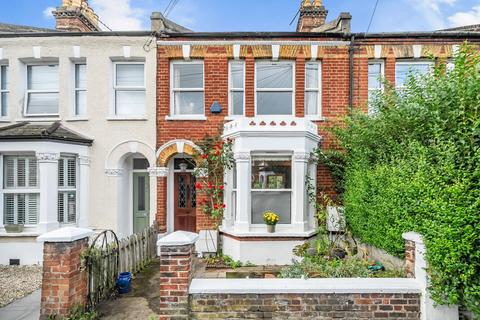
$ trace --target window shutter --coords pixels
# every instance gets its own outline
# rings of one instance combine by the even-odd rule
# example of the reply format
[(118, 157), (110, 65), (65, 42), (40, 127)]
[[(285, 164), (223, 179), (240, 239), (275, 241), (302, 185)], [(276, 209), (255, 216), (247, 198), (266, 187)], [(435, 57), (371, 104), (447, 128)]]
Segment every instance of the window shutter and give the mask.
[(18, 194), (16, 195), (17, 199), (17, 219), (19, 224), (25, 224), (26, 220), (25, 221), (26, 215), (26, 195), (24, 194)]
[(65, 173), (64, 166), (64, 159), (62, 158), (60, 158), (58, 164), (58, 186), (62, 187), (63, 185), (64, 187), (64, 177)]
[(65, 208), (64, 201), (64, 193), (59, 193), (58, 196), (58, 220), (60, 223), (64, 222), (64, 218), (65, 214), (64, 209)]
[(28, 194), (28, 208), (27, 219), (26, 223), (29, 224), (35, 224), (38, 222), (39, 196), (38, 194)]
[(4, 157), (4, 186), (7, 188), (14, 188), (15, 186), (15, 162), (14, 158), (10, 157)]
[(26, 187), (26, 159), (24, 158), (21, 158), (17, 159), (17, 187)]
[(67, 182), (69, 187), (75, 187), (76, 185), (76, 159), (72, 158), (67, 160), (67, 174), (68, 180)]
[(5, 194), (4, 199), (4, 224), (14, 224), (15, 222), (15, 213), (14, 215), (15, 209), (15, 203), (14, 199), (15, 195), (13, 194)]
[(76, 222), (76, 194), (73, 192), (66, 194), (68, 201), (68, 222), (72, 223)]
[(29, 187), (37, 187), (37, 162), (36, 158), (32, 158), (34, 157), (28, 159), (28, 183)]

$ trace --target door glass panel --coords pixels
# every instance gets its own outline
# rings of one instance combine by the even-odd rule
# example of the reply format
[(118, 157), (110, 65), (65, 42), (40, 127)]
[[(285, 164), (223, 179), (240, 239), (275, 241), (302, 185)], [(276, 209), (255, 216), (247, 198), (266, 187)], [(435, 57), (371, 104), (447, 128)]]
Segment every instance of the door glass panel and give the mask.
[(186, 206), (187, 194), (186, 189), (186, 185), (185, 176), (181, 175), (179, 175), (178, 178), (179, 178), (178, 185), (178, 207), (183, 208), (187, 207)]
[(145, 191), (145, 176), (139, 176), (138, 179), (138, 211), (145, 211), (146, 206)]
[(196, 189), (195, 187), (196, 179), (192, 174), (191, 178), (190, 189), (190, 204), (192, 208), (195, 208), (196, 206)]

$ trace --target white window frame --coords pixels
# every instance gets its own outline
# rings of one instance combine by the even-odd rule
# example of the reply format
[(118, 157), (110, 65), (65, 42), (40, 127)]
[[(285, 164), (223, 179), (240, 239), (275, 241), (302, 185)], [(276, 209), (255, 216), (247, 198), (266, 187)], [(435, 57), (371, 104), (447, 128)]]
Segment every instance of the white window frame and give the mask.
[[(255, 95), (254, 99), (255, 109), (255, 116), (268, 117), (273, 116), (284, 117), (295, 116), (296, 107), (295, 104), (295, 96), (296, 92), (295, 91), (296, 87), (295, 76), (295, 61), (288, 61), (284, 60), (280, 61), (262, 60), (258, 60), (260, 61), (255, 61), (255, 66), (254, 85)], [(258, 65), (262, 64), (290, 64), (292, 67), (292, 88), (258, 88), (257, 83), (258, 79), (257, 74)], [(258, 113), (258, 102), (257, 96), (258, 92), (292, 92), (292, 114), (282, 114), (260, 115)]]
[[(368, 91), (367, 102), (368, 110), (368, 114), (371, 115), (375, 113), (375, 111), (371, 108), (370, 101), (369, 96), (370, 98), (370, 92), (383, 92), (384, 90), (384, 84), (382, 80), (385, 76), (385, 61), (382, 59), (371, 59), (367, 62), (369, 67), (371, 64), (380, 64), (380, 75), (381, 79), (379, 79), (380, 81), (380, 88), (370, 88), (370, 84), (369, 83), (367, 83)], [(368, 82), (368, 74), (367, 76), (367, 82)], [(368, 73), (368, 69), (367, 67), (367, 71)]]
[[(244, 117), (245, 115), (246, 110), (245, 105), (245, 99), (246, 95), (245, 94), (246, 72), (246, 66), (245, 61), (241, 60), (231, 60), (229, 61), (228, 72), (228, 96), (229, 106), (228, 104), (229, 116), (231, 118), (235, 118)], [(235, 64), (242, 65), (243, 69), (243, 88), (237, 88), (233, 87), (233, 83), (232, 79), (233, 79), (231, 71), (232, 71), (232, 65)], [(233, 92), (242, 92), (243, 94), (243, 108), (242, 115), (237, 115), (233, 114)]]
[[(84, 114), (80, 114), (76, 111), (78, 111), (77, 101), (76, 96), (77, 98), (77, 92), (85, 92), (85, 96), (87, 93), (87, 87), (82, 88), (77, 86), (76, 80), (77, 76), (77, 66), (82, 65), (86, 66), (85, 67), (85, 74), (87, 71), (87, 63), (85, 62), (77, 62), (73, 63), (73, 109), (72, 111), (73, 117), (78, 118), (82, 118), (87, 116), (87, 107)], [(85, 97), (86, 101), (86, 107), (88, 104), (88, 102), (87, 97)]]
[[(205, 65), (203, 60), (192, 60), (188, 61), (180, 60), (170, 61), (170, 115), (165, 118), (168, 120), (206, 120), (205, 113)], [(201, 64), (203, 72), (202, 81), (202, 88), (187, 88), (183, 89), (174, 87), (174, 66), (183, 64)], [(175, 114), (175, 92), (203, 92), (204, 102), (203, 110), (203, 114), (194, 114), (186, 115), (188, 114), (179, 115)]]
[[(61, 155), (61, 156), (58, 162), (59, 170), (60, 168), (60, 159), (63, 159), (64, 180), (63, 183), (67, 182), (67, 185), (60, 185), (60, 181), (58, 181), (58, 192), (57, 207), (58, 209), (58, 203), (60, 195), (63, 197), (64, 212), (63, 221), (60, 221), (59, 216), (57, 216), (58, 222), (61, 224), (75, 224), (78, 219), (78, 189), (78, 162), (76, 156), (66, 155)], [(75, 193), (75, 221), (68, 221), (68, 206), (67, 208), (68, 202), (68, 193)], [(69, 179), (68, 170), (68, 161), (73, 159), (75, 163), (75, 186), (68, 186), (68, 177)]]
[[(145, 61), (117, 61), (113, 63), (113, 95), (112, 99), (113, 103), (112, 110), (112, 116), (115, 118), (131, 118), (146, 117), (147, 107), (147, 99), (145, 99), (146, 103), (144, 113), (133, 115), (117, 115), (117, 102), (116, 95), (117, 91), (144, 91), (146, 96), (146, 65)], [(144, 67), (143, 86), (117, 86), (117, 65), (135, 65), (133, 64), (143, 65)]]
[(435, 64), (432, 61), (423, 59), (417, 59), (413, 60), (409, 59), (411, 60), (397, 60), (395, 63), (395, 88), (397, 89), (401, 89), (405, 86), (401, 85), (402, 86), (398, 85), (397, 80), (397, 66), (400, 65), (412, 65), (427, 64), (430, 66), (430, 70), (428, 71), (432, 71), (434, 67)]
[[(313, 119), (323, 119), (322, 114), (322, 65), (321, 61), (310, 61), (305, 63), (305, 86), (304, 109), (304, 115), (306, 118)], [(318, 88), (307, 88), (307, 83), (306, 79), (307, 71), (307, 66), (310, 64), (314, 64), (318, 65)], [(315, 115), (307, 115), (306, 110), (307, 112), (306, 105), (306, 100), (307, 92), (314, 92), (317, 91), (318, 104), (317, 108), (319, 112)]]
[[(7, 81), (7, 87), (4, 89), (2, 89), (1, 84), (3, 80), (2, 78), (2, 74), (1, 69), (6, 68), (7, 78), (9, 82), (10, 76), (10, 68), (9, 64), (0, 64), (0, 119), (4, 119), (8, 118), (9, 114), (10, 91), (9, 87), (9, 83)], [(2, 100), (2, 98), (1, 100), (3, 94), (6, 94), (8, 98), (8, 102), (6, 108), (6, 113), (5, 115), (1, 114), (1, 110), (3, 109)]]
[[(36, 219), (36, 223), (27, 223), (28, 209), (27, 200), (26, 198), (25, 213), (25, 223), (22, 225), (29, 226), (35, 226), (39, 223), (40, 207), (40, 188), (39, 173), (38, 160), (36, 166), (36, 186), (30, 186), (20, 187), (16, 186), (12, 187), (6, 187), (5, 174), (5, 158), (10, 157), (16, 159), (15, 163), (18, 164), (18, 159), (23, 159), (32, 158), (36, 159), (35, 155), (25, 154), (6, 154), (1, 156), (1, 161), (2, 165), (1, 172), (2, 176), (1, 179), (2, 183), (1, 188), (1, 194), (3, 207), (0, 208), (3, 212), (3, 221), (0, 223), (5, 224), (6, 215), (5, 210), (5, 195), (16, 195), (23, 194), (28, 198), (31, 194), (36, 195), (37, 199), (38, 210)], [(14, 207), (14, 223), (18, 223), (18, 208), (16, 204)], [(30, 173), (28, 164), (26, 167), (25, 181), (28, 185)], [(14, 165), (14, 181), (18, 180), (17, 179), (17, 174), (16, 165)]]
[[(59, 62), (55, 62), (51, 63), (46, 62), (44, 63), (32, 63), (26, 64), (25, 71), (25, 93), (24, 100), (23, 117), (40, 117), (59, 116), (60, 110), (60, 101), (57, 107), (57, 113), (51, 113), (31, 114), (27, 113), (28, 107), (28, 97), (30, 93), (57, 93), (60, 99), (60, 66)], [(34, 66), (57, 66), (58, 70), (58, 75), (59, 87), (56, 91), (50, 90), (34, 90), (28, 89), (28, 68)]]
[(250, 201), (250, 210), (249, 208), (250, 216), (250, 225), (255, 227), (264, 226), (264, 223), (253, 223), (253, 219), (252, 202), (253, 204), (252, 198), (253, 192), (290, 192), (290, 209), (289, 207), (290, 215), (290, 223), (279, 223), (280, 225), (289, 226), (293, 225), (293, 208), (294, 194), (293, 183), (295, 178), (294, 175), (294, 162), (293, 155), (290, 153), (278, 152), (280, 153), (252, 153), (250, 163), (250, 173), (252, 174), (253, 163), (255, 158), (264, 157), (289, 157), (291, 165), (290, 167), (291, 171), (291, 187), (282, 189), (256, 189), (250, 186), (250, 195), (249, 193)]

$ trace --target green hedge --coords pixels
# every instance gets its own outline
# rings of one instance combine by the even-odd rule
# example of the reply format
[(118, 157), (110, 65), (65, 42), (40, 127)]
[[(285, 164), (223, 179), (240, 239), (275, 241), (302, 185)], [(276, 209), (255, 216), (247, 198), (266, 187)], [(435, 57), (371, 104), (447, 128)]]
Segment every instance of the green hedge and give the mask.
[(387, 86), (385, 93), (377, 95), (373, 104), (379, 112), (374, 117), (357, 113), (349, 118), (345, 127), (335, 130), (346, 157), (339, 163), (345, 163), (343, 177), (339, 184), (345, 188), (343, 196), (348, 226), (362, 240), (402, 257), (404, 249), (403, 232), (416, 231), (423, 235), (426, 243), (432, 294), (437, 303), (463, 304), (480, 316), (480, 73), (480, 56), (477, 50), (465, 44), (456, 56), (454, 70), (448, 70), (440, 63), (431, 76), (411, 76), (405, 88), (400, 93)]

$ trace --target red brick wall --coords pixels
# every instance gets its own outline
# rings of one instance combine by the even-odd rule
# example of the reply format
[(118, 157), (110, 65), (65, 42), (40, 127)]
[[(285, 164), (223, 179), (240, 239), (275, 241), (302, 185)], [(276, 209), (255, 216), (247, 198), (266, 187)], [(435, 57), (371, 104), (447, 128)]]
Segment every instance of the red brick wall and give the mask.
[(88, 243), (87, 238), (72, 242), (44, 243), (43, 266), (43, 275), (41, 293), (41, 318), (46, 318), (50, 315), (67, 316), (71, 308), (85, 305), (87, 296), (87, 279), (86, 272), (81, 269), (81, 252), (87, 248)]

